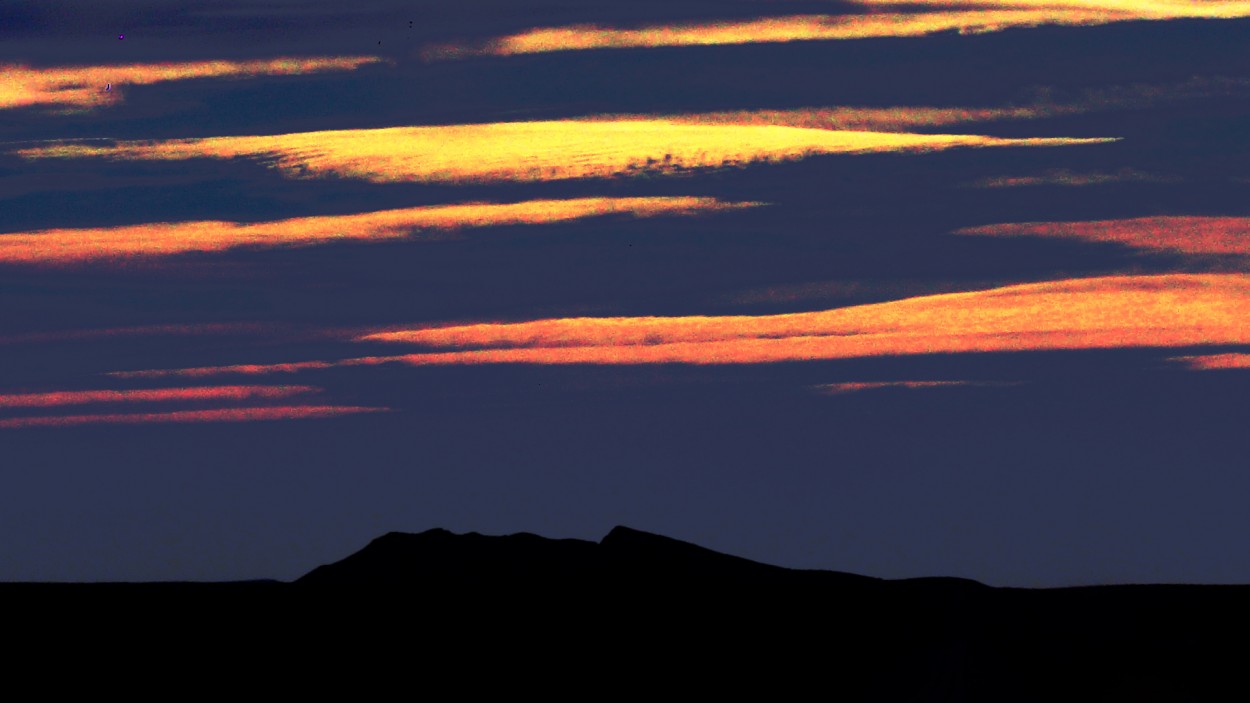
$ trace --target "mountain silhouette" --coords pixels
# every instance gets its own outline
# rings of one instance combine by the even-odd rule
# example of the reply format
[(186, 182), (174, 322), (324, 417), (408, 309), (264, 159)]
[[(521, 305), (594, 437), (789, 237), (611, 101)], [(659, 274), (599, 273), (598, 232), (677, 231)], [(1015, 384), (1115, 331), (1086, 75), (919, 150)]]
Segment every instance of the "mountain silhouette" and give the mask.
[(338, 562), (318, 567), (295, 582), (304, 586), (420, 586), (426, 588), (454, 588), (508, 584), (511, 588), (584, 586), (605, 587), (648, 587), (683, 588), (688, 586), (770, 584), (844, 586), (873, 584), (879, 579), (837, 572), (792, 570), (718, 552), (686, 542), (617, 525), (599, 543), (575, 539), (550, 539), (527, 533), (488, 537), (474, 532), (459, 536), (441, 528), (415, 534), (391, 532), (370, 542), (364, 549)]
[[(582, 678), (641, 694), (671, 684), (680, 690), (774, 696), (819, 690), (843, 701), (1215, 700), (1240, 683), (1250, 622), (1250, 586), (1134, 585), (1046, 589), (995, 588), (968, 579), (941, 577), (890, 580), (833, 571), (790, 569), (744, 559), (671, 538), (618, 526), (601, 540), (551, 539), (528, 533), (494, 536), (435, 529), (416, 534), (389, 532), (340, 561), (315, 568), (294, 582), (174, 583), (0, 583), (0, 596), (37, 616), (12, 631), (33, 652), (72, 647), (83, 657), (111, 657), (93, 638), (101, 632), (141, 631), (155, 657), (202, 650), (223, 637), (260, 666), (282, 645), (335, 666), (373, 671), (381, 660), (394, 663), (385, 680), (406, 681), (408, 661), (419, 651), (420, 672), (461, 684), (479, 675), (583, 694)], [(314, 686), (322, 671), (300, 680)]]

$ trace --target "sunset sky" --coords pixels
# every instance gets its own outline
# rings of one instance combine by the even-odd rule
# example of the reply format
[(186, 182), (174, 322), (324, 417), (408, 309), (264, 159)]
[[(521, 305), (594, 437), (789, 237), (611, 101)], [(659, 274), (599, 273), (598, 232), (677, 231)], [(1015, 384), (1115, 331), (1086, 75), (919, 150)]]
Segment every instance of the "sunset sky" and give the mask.
[(1250, 475), (1245, 462), (1250, 378), (1250, 3), (1237, 0), (585, 1), (213, 0), (208, 2), (10, 0), (0, 16), (0, 581), (292, 579), (389, 531), (453, 530), (598, 539), (619, 523), (781, 566), (842, 570), (889, 578), (950, 575), (1008, 587), (1148, 582), (1250, 583)]

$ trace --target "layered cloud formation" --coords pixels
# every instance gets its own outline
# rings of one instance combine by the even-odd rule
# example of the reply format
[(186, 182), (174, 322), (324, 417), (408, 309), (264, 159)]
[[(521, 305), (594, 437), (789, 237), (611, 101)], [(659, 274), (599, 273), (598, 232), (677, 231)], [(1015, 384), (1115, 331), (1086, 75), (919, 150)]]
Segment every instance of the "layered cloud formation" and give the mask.
[(358, 337), (357, 341), (404, 344), (424, 348), (416, 353), (295, 362), (116, 372), (120, 378), (201, 377), (220, 375), (259, 375), (395, 363), (418, 366), (494, 364), (597, 365), (684, 364), (706, 365), (775, 363), (908, 355), (1250, 344), (1250, 277), (1233, 274), (1171, 274), (1150, 276), (1115, 276), (1025, 284), (972, 292), (935, 295), (814, 312), (775, 315), (573, 318), (384, 330)]
[(1116, 276), (1019, 285), (983, 291), (937, 295), (819, 312), (761, 316), (649, 318), (580, 318), (388, 331), (368, 335), (362, 339), (462, 350), (411, 355), (403, 360), (415, 364), (474, 363), (581, 363), (604, 364), (657, 363), (758, 363), (887, 355), (1200, 345), (1250, 342), (1250, 279), (1237, 275)]

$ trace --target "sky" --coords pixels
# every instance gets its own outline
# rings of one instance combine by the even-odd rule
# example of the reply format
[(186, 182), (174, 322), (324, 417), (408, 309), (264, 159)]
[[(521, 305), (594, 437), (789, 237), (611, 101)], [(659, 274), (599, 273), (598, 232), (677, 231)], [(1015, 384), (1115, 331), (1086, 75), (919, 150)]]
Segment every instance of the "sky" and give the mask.
[(1246, 405), (1250, 374), (1250, 3), (1238, 0), (692, 1), (687, 2), (296, 0), (10, 0), (0, 14), (0, 582), (288, 579), (353, 552), (384, 532), (432, 529), (599, 539), (618, 523), (764, 562), (893, 578), (947, 575), (1018, 588), (1139, 582), (1250, 583)]

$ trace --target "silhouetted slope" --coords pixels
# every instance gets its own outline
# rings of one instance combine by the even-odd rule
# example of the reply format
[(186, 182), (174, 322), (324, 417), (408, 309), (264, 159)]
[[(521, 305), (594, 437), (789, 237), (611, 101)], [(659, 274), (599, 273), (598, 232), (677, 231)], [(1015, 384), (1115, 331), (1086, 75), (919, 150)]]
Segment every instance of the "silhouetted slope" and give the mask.
[(433, 529), (419, 534), (391, 532), (374, 540), (362, 550), (338, 562), (319, 567), (299, 579), (297, 583), (315, 585), (393, 585), (443, 587), (478, 585), (537, 585), (540, 581), (583, 580), (596, 551), (594, 542), (571, 539), (549, 539), (526, 533), (503, 536), (486, 536), (476, 533), (457, 535), (443, 529)]
[(798, 571), (752, 561), (744, 558), (728, 555), (686, 542), (617, 525), (599, 544), (600, 557), (614, 576), (624, 578), (631, 575), (639, 579), (682, 579), (771, 583), (794, 582), (799, 579), (810, 579), (814, 576), (846, 579), (850, 581), (877, 581), (868, 577), (832, 572)]

